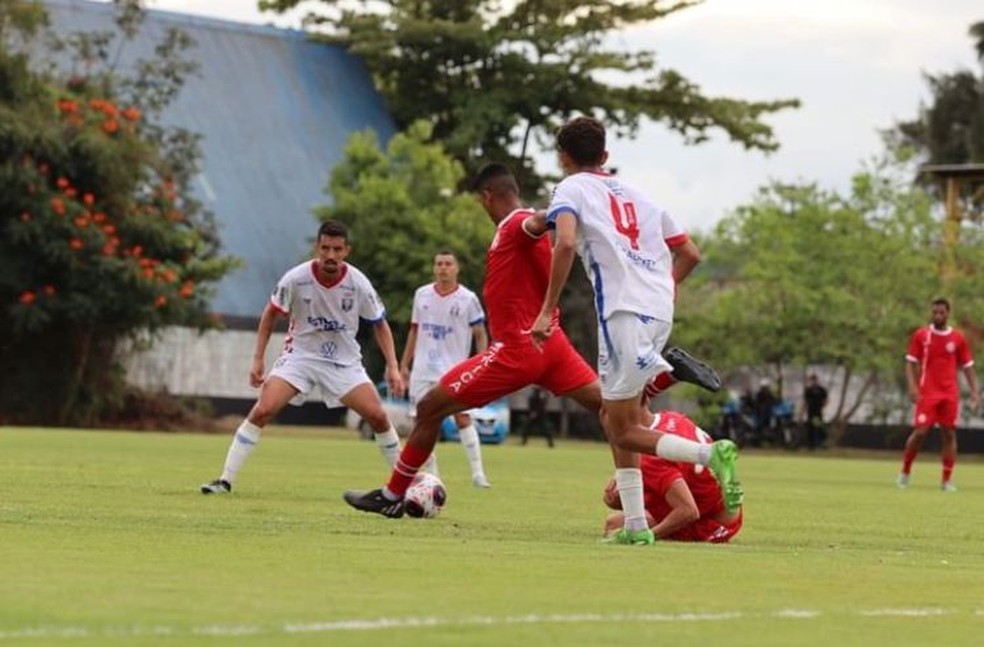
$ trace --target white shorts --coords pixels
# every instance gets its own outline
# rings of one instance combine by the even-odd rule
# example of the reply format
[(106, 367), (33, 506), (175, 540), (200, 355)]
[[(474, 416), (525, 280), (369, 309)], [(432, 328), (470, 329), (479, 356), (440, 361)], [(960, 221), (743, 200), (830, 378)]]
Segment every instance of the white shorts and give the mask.
[[(440, 380), (419, 379), (415, 379), (413, 373), (411, 372), (408, 388), (409, 410), (409, 414), (412, 418), (416, 418), (416, 408), (417, 404), (424, 396), (429, 391), (440, 383)], [(470, 415), (475, 409), (460, 412)]]
[(303, 404), (309, 396), (315, 399), (319, 394), (328, 409), (343, 406), (340, 400), (354, 388), (365, 383), (372, 384), (362, 364), (341, 365), (318, 358), (300, 356), (293, 354), (284, 354), (277, 359), (268, 375), (285, 380), (300, 392), (290, 403), (296, 406)]
[(606, 320), (602, 320), (599, 327), (598, 373), (601, 385), (602, 399), (607, 400), (623, 400), (640, 396), (646, 383), (658, 374), (673, 370), (663, 357), (662, 352), (672, 331), (672, 323), (629, 312), (619, 311), (614, 313)]

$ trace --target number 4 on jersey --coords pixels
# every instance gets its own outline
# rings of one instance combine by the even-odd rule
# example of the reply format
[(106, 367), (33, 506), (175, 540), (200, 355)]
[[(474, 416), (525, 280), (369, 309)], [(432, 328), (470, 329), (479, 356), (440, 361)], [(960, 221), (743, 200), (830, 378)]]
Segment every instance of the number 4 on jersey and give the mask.
[(610, 202), (613, 220), (617, 231), (628, 238), (632, 250), (639, 250), (638, 240), (640, 235), (634, 203), (627, 202), (620, 204), (615, 195), (610, 194)]

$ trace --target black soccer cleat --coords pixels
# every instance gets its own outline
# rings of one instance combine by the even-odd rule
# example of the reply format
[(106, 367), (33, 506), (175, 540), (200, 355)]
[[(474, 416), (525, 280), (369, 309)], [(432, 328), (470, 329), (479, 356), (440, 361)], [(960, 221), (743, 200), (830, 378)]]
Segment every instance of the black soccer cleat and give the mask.
[(228, 481), (220, 479), (217, 479), (211, 482), (201, 485), (200, 488), (202, 494), (222, 494), (231, 493), (232, 487)]
[(401, 518), (404, 513), (404, 500), (393, 501), (385, 497), (381, 489), (376, 489), (369, 491), (345, 491), (342, 498), (352, 507), (362, 511), (375, 513), (390, 518)]
[(664, 351), (663, 356), (673, 368), (672, 376), (678, 381), (694, 384), (712, 392), (718, 392), (723, 386), (722, 380), (713, 367), (695, 358), (681, 348), (673, 347)]

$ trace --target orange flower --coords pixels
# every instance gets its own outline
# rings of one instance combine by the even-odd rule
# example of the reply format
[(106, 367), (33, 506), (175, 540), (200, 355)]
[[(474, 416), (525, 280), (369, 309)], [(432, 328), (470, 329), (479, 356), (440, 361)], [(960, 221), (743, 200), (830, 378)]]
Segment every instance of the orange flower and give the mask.
[(96, 212), (93, 216), (93, 221), (98, 224), (103, 223), (107, 218), (106, 214), (100, 212)]
[(168, 269), (161, 273), (161, 279), (168, 283), (172, 283), (176, 281), (177, 277), (177, 274), (174, 270)]
[(152, 268), (145, 268), (141, 273), (144, 278), (149, 279), (147, 280), (153, 279), (155, 273), (154, 272)]
[(194, 283), (190, 281), (186, 281), (180, 289), (179, 293), (182, 297), (186, 298), (190, 298), (194, 293)]
[(88, 206), (92, 206), (95, 201), (95, 196), (91, 193), (85, 193), (83, 196), (83, 203)]
[(122, 111), (122, 116), (129, 121), (133, 122), (138, 120), (141, 116), (141, 112), (138, 108), (131, 106)]
[(43, 291), (46, 296), (51, 297), (55, 295), (56, 291), (53, 285), (48, 284), (43, 287)]
[(21, 304), (29, 305), (35, 302), (36, 298), (36, 294), (32, 291), (24, 291), (20, 296), (19, 300)]
[(22, 212), (20, 215), (20, 220), (25, 223), (30, 222), (32, 218), (30, 214), (27, 212)]
[(102, 251), (105, 256), (111, 256), (115, 254), (117, 246), (112, 242), (108, 242), (103, 246)]
[(102, 127), (101, 125), (102, 130), (108, 134), (113, 134), (119, 130), (119, 124), (117, 120), (113, 118), (110, 118), (103, 122)]
[(61, 216), (65, 214), (65, 206), (63, 201), (58, 197), (53, 197), (50, 202), (52, 209), (56, 215)]
[(61, 112), (66, 113), (75, 113), (78, 109), (78, 105), (75, 101), (68, 99), (60, 99), (57, 103), (58, 108)]
[(143, 252), (143, 248), (139, 245), (135, 245), (131, 250), (131, 254), (132, 253), (134, 257), (139, 257), (141, 256)]
[(69, 242), (70, 248), (77, 251), (82, 249), (85, 246), (82, 240), (78, 238), (72, 238)]
[(88, 226), (90, 220), (85, 216), (79, 216), (74, 219), (74, 223), (76, 227), (81, 228)]
[(60, 189), (64, 189), (70, 186), (70, 183), (68, 179), (63, 177), (59, 177), (56, 181), (56, 186)]
[(65, 196), (71, 199), (74, 199), (77, 194), (77, 192), (75, 188), (69, 187), (64, 190)]
[(155, 301), (155, 307), (160, 308), (164, 307), (167, 303), (167, 297), (163, 295), (159, 295)]
[(116, 229), (114, 225), (110, 224), (102, 227), (102, 231), (107, 235), (110, 236), (116, 233)]

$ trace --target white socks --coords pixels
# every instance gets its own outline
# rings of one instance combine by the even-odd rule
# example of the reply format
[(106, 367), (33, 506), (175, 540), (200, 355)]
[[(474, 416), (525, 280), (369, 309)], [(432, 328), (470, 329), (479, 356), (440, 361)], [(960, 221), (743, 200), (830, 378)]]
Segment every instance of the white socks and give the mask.
[(470, 467), (473, 479), (481, 477), (484, 477), (484, 469), (482, 461), (480, 439), (478, 433), (473, 424), (472, 424), (458, 430), (459, 434), (460, 442), (466, 454)]
[(669, 461), (693, 463), (703, 465), (708, 465), (710, 457), (711, 445), (700, 443), (667, 433), (663, 433), (658, 439), (655, 447), (656, 455)]
[(624, 529), (635, 532), (648, 528), (645, 512), (643, 494), (643, 482), (641, 470), (637, 468), (616, 468), (615, 477), (624, 515)]
[(396, 465), (401, 449), (399, 437), (392, 424), (386, 432), (374, 434), (378, 449), (386, 462), (388, 467), (391, 469)]
[(238, 427), (231, 442), (220, 479), (233, 484), (237, 474), (260, 440), (261, 428), (245, 419)]

